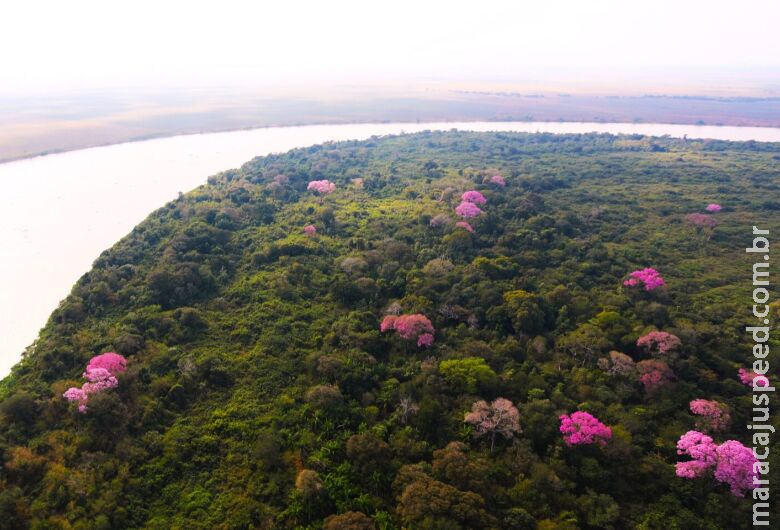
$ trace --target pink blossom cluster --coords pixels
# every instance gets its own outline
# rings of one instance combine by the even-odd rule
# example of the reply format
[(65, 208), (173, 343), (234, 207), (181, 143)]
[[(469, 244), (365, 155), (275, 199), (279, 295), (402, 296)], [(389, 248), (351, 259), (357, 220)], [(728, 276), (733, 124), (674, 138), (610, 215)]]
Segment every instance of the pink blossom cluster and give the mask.
[(476, 217), (482, 213), (482, 210), (476, 205), (480, 204), (485, 205), (487, 201), (483, 194), (475, 190), (465, 191), (461, 197), (462, 201), (455, 209), (456, 214), (465, 218), (471, 218)]
[(747, 386), (752, 387), (766, 387), (770, 386), (770, 382), (767, 376), (758, 374), (751, 370), (747, 370), (741, 367), (738, 371), (738, 376), (741, 383)]
[(644, 289), (647, 291), (651, 291), (657, 288), (664, 286), (665, 282), (657, 270), (653, 268), (647, 268), (638, 270), (632, 272), (629, 279), (623, 282), (623, 286), (636, 286), (640, 284), (644, 285)]
[(743, 491), (755, 488), (754, 479), (757, 473), (752, 469), (756, 459), (752, 448), (747, 447), (735, 440), (728, 440), (717, 447), (717, 463), (714, 475), (716, 480), (728, 484), (732, 493), (737, 496), (743, 496)]
[(637, 369), (640, 375), (639, 379), (647, 393), (652, 393), (674, 380), (674, 373), (667, 364), (663, 361), (655, 359), (651, 359), (641, 361), (636, 364)]
[(471, 203), (485, 205), (487, 201), (483, 194), (475, 190), (471, 190), (464, 193), (461, 197), (462, 201)]
[(380, 325), (380, 331), (385, 332), (393, 330), (404, 340), (416, 340), (419, 347), (428, 347), (433, 344), (435, 330), (430, 320), (422, 314), (408, 314), (399, 316), (393, 315), (389, 315), (385, 316)]
[(494, 176), (490, 177), (489, 182), (496, 185), (500, 187), (504, 187), (506, 184), (505, 178), (500, 175), (492, 175)]
[(677, 444), (677, 455), (689, 455), (693, 460), (684, 462), (678, 462), (676, 465), (676, 472), (677, 476), (685, 478), (695, 478), (700, 476), (716, 463), (717, 459), (717, 445), (713, 442), (712, 438), (698, 431), (688, 431), (686, 434), (682, 435)]
[(112, 352), (107, 352), (91, 358), (87, 366), (87, 372), (91, 369), (103, 368), (113, 375), (124, 372), (127, 366), (127, 360), (122, 355)]
[(659, 331), (653, 331), (637, 339), (637, 346), (645, 348), (651, 352), (656, 351), (661, 354), (667, 354), (681, 346), (681, 340), (676, 336), (667, 332)]
[(318, 193), (323, 194), (327, 194), (333, 192), (336, 188), (335, 184), (328, 180), (316, 180), (308, 182), (307, 190), (312, 190)]
[(722, 210), (722, 206), (716, 203), (711, 203), (707, 205), (706, 210), (706, 211), (714, 213), (718, 212)]
[(455, 210), (456, 214), (462, 217), (467, 218), (471, 218), (476, 217), (482, 213), (482, 210), (475, 204), (471, 202), (463, 201), (457, 206)]
[(589, 413), (580, 411), (576, 411), (570, 415), (562, 415), (558, 418), (561, 420), (560, 431), (563, 435), (564, 441), (567, 445), (587, 445), (598, 443), (605, 446), (612, 436), (612, 430)]
[(693, 213), (686, 216), (686, 220), (698, 228), (707, 229), (712, 229), (717, 225), (717, 221), (711, 215), (698, 213)]
[(464, 421), (470, 424), (474, 427), (473, 436), (480, 437), (490, 433), (491, 436), (491, 451), (494, 444), (495, 434), (500, 434), (508, 439), (513, 437), (514, 434), (520, 431), (519, 416), (519, 412), (509, 399), (502, 398), (498, 398), (489, 404), (483, 400), (478, 401), (474, 403), (470, 412), (465, 414)]
[(312, 236), (316, 235), (317, 231), (316, 227), (313, 225), (306, 225), (303, 230), (306, 235), (308, 236)]
[(727, 430), (731, 423), (731, 419), (728, 407), (724, 404), (716, 401), (701, 399), (696, 399), (689, 403), (690, 411), (694, 414), (701, 417), (696, 426), (702, 430), (714, 432)]
[(419, 336), (417, 342), (418, 347), (428, 347), (432, 346), (434, 342), (434, 338), (433, 334), (429, 333), (424, 333)]
[(752, 468), (756, 460), (753, 450), (734, 440), (729, 440), (717, 446), (710, 436), (697, 431), (690, 431), (681, 436), (677, 444), (677, 454), (691, 457), (690, 461), (676, 463), (676, 473), (678, 477), (690, 479), (700, 477), (714, 468), (714, 479), (729, 485), (731, 492), (736, 496), (744, 496), (744, 492), (754, 488), (753, 480), (757, 473)]
[(83, 384), (81, 388), (71, 387), (63, 393), (63, 397), (70, 402), (78, 402), (78, 410), (82, 413), (86, 413), (88, 400), (91, 395), (119, 386), (116, 375), (125, 371), (127, 363), (126, 359), (120, 355), (112, 352), (108, 352), (94, 357), (89, 362), (82, 377), (88, 381)]
[(473, 228), (468, 222), (464, 221), (459, 221), (457, 222), (456, 223), (456, 227), (462, 228), (466, 230), (471, 233), (475, 232)]

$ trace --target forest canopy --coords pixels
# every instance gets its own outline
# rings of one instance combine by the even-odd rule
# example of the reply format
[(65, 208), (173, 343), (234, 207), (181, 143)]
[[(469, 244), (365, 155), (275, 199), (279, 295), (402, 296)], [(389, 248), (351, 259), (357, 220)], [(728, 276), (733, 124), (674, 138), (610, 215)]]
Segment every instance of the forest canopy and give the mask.
[[(754, 223), (773, 233), (780, 231), (780, 145), (630, 136), (475, 133), (449, 131), (326, 144), (255, 159), (166, 204), (100, 257), (51, 316), (38, 340), (0, 386), (0, 528), (301, 529), (747, 529), (753, 521), (744, 446), (750, 447), (752, 345), (744, 327), (751, 324), (751, 263), (745, 253)], [(772, 331), (768, 363), (777, 367), (778, 336)], [(776, 442), (767, 458), (772, 468), (780, 466)], [(776, 494), (770, 511), (780, 514)]]

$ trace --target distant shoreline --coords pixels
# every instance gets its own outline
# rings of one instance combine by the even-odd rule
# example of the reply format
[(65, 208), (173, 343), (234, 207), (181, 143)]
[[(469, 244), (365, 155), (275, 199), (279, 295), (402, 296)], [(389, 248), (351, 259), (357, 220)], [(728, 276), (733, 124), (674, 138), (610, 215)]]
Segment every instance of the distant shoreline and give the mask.
[(289, 126), (405, 123), (477, 122), (602, 123), (690, 125), (780, 128), (780, 98), (718, 98), (695, 96), (632, 96), (547, 93), (451, 91), (432, 90), (409, 93), (381, 92), (324, 92), (312, 95), (263, 96), (259, 94), (209, 94), (189, 93), (170, 95), (94, 95), (65, 98), (48, 103), (37, 99), (10, 101), (0, 106), (0, 163), (4, 163), (83, 149), (186, 135), (220, 133)]
[[(390, 120), (376, 121), (369, 120), (363, 121), (334, 121), (324, 122), (304, 122), (289, 124), (274, 124), (229, 128), (213, 128), (196, 131), (188, 131), (154, 134), (103, 143), (94, 143), (76, 147), (50, 150), (12, 157), (0, 158), (0, 164), (6, 164), (20, 161), (83, 150), (178, 137), (248, 131), (265, 129), (336, 125), (361, 125), (403, 123), (407, 122)], [(608, 125), (612, 124), (621, 125), (663, 125), (701, 127), (728, 127), (772, 129), (780, 130), (780, 126), (720, 123), (716, 124), (681, 122), (606, 121), (558, 120), (480, 119), (468, 120), (453, 119), (451, 120), (422, 120), (407, 123), (423, 124), (452, 123), (482, 123), (486, 122), (507, 123), (588, 124)]]

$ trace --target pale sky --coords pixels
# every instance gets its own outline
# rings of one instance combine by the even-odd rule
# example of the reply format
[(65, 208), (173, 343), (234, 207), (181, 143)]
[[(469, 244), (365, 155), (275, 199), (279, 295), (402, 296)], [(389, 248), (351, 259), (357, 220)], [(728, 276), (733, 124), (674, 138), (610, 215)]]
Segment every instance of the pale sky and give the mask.
[(0, 10), (0, 96), (113, 87), (284, 85), (405, 82), (409, 80), (506, 81), (545, 78), (646, 76), (682, 78), (725, 72), (748, 76), (780, 73), (780, 45), (777, 36), (780, 2), (769, 0), (738, 1), (700, 0), (685, 1), (561, 0), (446, 2), (415, 0), (377, 3), (365, 0), (316, 2), (157, 1), (7, 0)]

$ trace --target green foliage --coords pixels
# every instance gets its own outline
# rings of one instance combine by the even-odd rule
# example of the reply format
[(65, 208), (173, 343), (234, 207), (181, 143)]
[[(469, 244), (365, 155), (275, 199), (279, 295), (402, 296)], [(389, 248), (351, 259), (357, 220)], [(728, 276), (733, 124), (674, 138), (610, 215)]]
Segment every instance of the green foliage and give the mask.
[(508, 309), (508, 313), (514, 329), (518, 333), (522, 333), (528, 335), (535, 335), (541, 332), (545, 326), (545, 313), (542, 306), (543, 300), (539, 297), (531, 294), (521, 289), (504, 293), (503, 299)]
[(471, 358), (445, 360), (440, 363), (439, 369), (444, 379), (448, 384), (454, 393), (459, 394), (464, 393), (469, 394), (473, 394), (479, 391), (487, 392), (494, 388), (497, 382), (497, 378), (496, 374), (486, 363), (484, 359), (480, 358), (470, 357)]
[[(749, 394), (735, 377), (751, 353), (743, 327), (749, 317), (750, 261), (743, 250), (752, 225), (780, 232), (776, 209), (779, 145), (622, 136), (447, 132), (320, 145), (253, 160), (160, 208), (96, 261), (51, 316), (38, 341), (0, 387), (0, 526), (9, 528), (410, 529), (747, 528), (751, 520), (750, 499), (737, 499), (713, 481), (675, 479), (676, 439), (695, 424), (686, 404), (694, 398), (718, 399), (733, 410), (733, 431), (722, 435), (748, 443)], [(684, 344), (673, 365), (677, 380), (648, 399), (635, 379), (599, 368), (613, 349), (641, 362), (648, 354), (636, 347), (636, 338), (652, 328), (676, 334)], [(60, 395), (78, 380), (88, 358), (107, 349), (121, 352), (130, 360), (118, 388), (91, 399), (88, 414), (73, 412)], [(475, 401), (506, 397), (518, 407), (522, 432), (491, 452), (472, 437), (462, 418)], [(568, 448), (561, 441), (558, 416), (576, 409), (590, 411), (614, 430), (609, 446)], [(427, 349), (378, 331), (387, 313), (426, 314), (436, 329), (436, 342)], [(452, 216), (459, 196), (468, 189), (479, 189), (488, 201), (471, 234), (450, 224), (430, 225), (435, 216)], [(661, 271), (669, 286), (664, 293), (626, 292), (621, 284), (631, 270), (651, 266)], [(698, 239), (683, 218), (714, 200), (725, 205), (710, 241)], [(327, 178), (337, 184), (336, 192), (321, 198), (305, 191), (308, 181)], [(484, 179), (500, 172), (507, 187), (494, 190)], [(777, 336), (772, 335), (769, 362), (779, 364)], [(317, 226), (317, 235), (303, 234), (308, 224)], [(770, 461), (778, 467), (776, 443)]]

